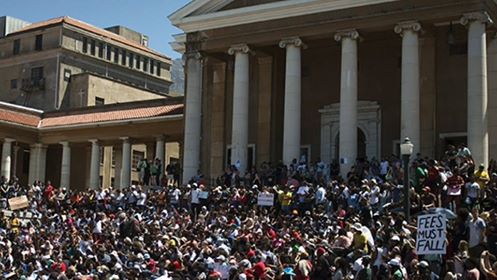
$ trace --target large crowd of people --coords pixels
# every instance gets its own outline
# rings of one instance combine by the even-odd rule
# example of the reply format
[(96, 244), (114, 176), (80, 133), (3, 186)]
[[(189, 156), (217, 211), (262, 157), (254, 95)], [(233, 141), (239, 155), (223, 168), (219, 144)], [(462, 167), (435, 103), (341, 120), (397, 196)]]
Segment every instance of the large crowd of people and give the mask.
[[(337, 165), (318, 161), (311, 163), (302, 158), (289, 165), (265, 163), (241, 175), (233, 165), (213, 182), (207, 182), (200, 173), (186, 185), (178, 185), (172, 176), (160, 187), (146, 188), (139, 184), (123, 189), (112, 188), (77, 191), (39, 182), (23, 186), (14, 179), (0, 184), (0, 271), (5, 279), (211, 279), (234, 280), (293, 279), (297, 280), (346, 279), (497, 279), (497, 164), (493, 161), (487, 166), (474, 163), (467, 147), (451, 147), (439, 161), (418, 156), (411, 160), (409, 184), (404, 184), (402, 162), (395, 157), (380, 159), (359, 159), (346, 178), (340, 178)], [(416, 215), (431, 211), (445, 212), (447, 220), (446, 254), (416, 255)], [(8, 198), (27, 195), (29, 208), (9, 212)], [(404, 185), (409, 185), (411, 219), (406, 219), (403, 201)], [(260, 193), (274, 200), (261, 204), (258, 200)]]

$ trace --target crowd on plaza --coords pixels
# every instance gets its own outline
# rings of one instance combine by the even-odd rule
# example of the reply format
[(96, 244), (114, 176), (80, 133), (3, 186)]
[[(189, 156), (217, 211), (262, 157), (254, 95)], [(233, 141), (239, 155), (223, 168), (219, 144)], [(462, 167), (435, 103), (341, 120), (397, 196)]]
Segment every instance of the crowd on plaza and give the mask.
[[(497, 279), (497, 164), (493, 160), (488, 167), (473, 162), (470, 151), (464, 146), (450, 148), (439, 161), (418, 157), (411, 161), (410, 197), (412, 218), (406, 221), (403, 206), (403, 170), (399, 158), (359, 159), (345, 179), (340, 178), (337, 166), (319, 161), (308, 163), (304, 159), (295, 161), (290, 165), (265, 163), (241, 175), (234, 166), (227, 168), (214, 184), (208, 184), (200, 174), (185, 185), (178, 185), (174, 177), (162, 181), (164, 185), (154, 188), (145, 188), (139, 184), (125, 189), (103, 189), (80, 192), (57, 187), (49, 183), (38, 182), (22, 187), (15, 178), (0, 185), (0, 207), (7, 211), (9, 198), (27, 195), (30, 207), (21, 210), (0, 212), (0, 271), (5, 279), (211, 279), (234, 280), (293, 279), (297, 280), (344, 279)], [(416, 214), (441, 210), (447, 217), (447, 249), (444, 255), (416, 255)], [(274, 194), (273, 206), (258, 206), (259, 193)]]

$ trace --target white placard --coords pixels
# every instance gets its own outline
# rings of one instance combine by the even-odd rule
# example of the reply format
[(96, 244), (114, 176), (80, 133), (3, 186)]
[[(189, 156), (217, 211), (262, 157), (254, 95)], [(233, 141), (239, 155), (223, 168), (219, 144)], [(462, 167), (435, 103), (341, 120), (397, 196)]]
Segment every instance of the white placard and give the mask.
[(207, 199), (209, 196), (209, 192), (205, 191), (200, 191), (198, 195), (198, 198), (201, 199)]
[(258, 196), (258, 205), (261, 206), (273, 206), (274, 204), (274, 194), (268, 193), (259, 193)]
[(436, 254), (446, 254), (446, 216), (443, 214), (429, 214), (418, 216), (417, 225), (416, 251), (417, 255)]

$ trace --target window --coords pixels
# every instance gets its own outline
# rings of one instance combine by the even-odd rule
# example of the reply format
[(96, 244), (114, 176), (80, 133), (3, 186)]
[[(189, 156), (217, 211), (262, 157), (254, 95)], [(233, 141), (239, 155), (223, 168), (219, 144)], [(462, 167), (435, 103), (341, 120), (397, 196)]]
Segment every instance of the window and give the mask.
[(104, 147), (100, 146), (102, 147), (99, 147), (99, 160), (100, 164), (103, 164), (104, 162)]
[(37, 35), (36, 34), (35, 41), (35, 50), (40, 51), (42, 50), (43, 46), (43, 35), (41, 34)]
[(65, 81), (69, 82), (71, 78), (72, 73), (70, 69), (64, 69), (64, 78), (63, 76), (64, 81)]
[(101, 42), (99, 44), (98, 57), (103, 58), (105, 45), (103, 44), (105, 43)]
[(42, 78), (43, 78), (43, 67), (36, 67), (31, 69), (31, 79), (34, 80), (38, 80)]
[(15, 41), (14, 39), (13, 46), (13, 55), (16, 55), (20, 53), (20, 39), (16, 39)]
[(88, 51), (88, 41), (86, 37), (83, 37), (82, 44), (82, 51), (83, 53), (87, 53)]
[(111, 60), (112, 56), (112, 47), (108, 45), (106, 47), (106, 58), (109, 62)]
[(17, 79), (13, 79), (11, 80), (10, 81), (10, 89), (17, 89)]
[(100, 97), (95, 97), (95, 106), (101, 106), (105, 104), (105, 99)]
[(157, 76), (161, 76), (161, 66), (160, 62), (157, 62)]
[(113, 61), (114, 63), (118, 63), (119, 61), (119, 50), (118, 48), (114, 48), (114, 57)]
[(93, 55), (95, 55), (96, 51), (96, 42), (95, 40), (91, 40), (90, 50), (90, 54)]
[(141, 58), (138, 54), (136, 57), (136, 67), (139, 71), (141, 68)]
[(143, 65), (143, 69), (146, 73), (148, 70), (148, 58), (144, 58)]
[(133, 150), (132, 167), (132, 168), (136, 170), (138, 165), (139, 161), (144, 158), (145, 153), (141, 151), (137, 151)]
[(29, 174), (29, 170), (30, 156), (30, 150), (23, 150), (23, 154), (22, 156), (23, 160), (22, 165), (22, 173), (25, 174)]
[(152, 74), (154, 74), (154, 62), (152, 59), (150, 62), (150, 74), (154, 75)]
[(134, 64), (133, 66), (134, 62), (134, 54), (132, 53), (130, 53), (129, 56), (128, 66), (131, 68), (133, 68)]
[(43, 78), (43, 67), (36, 67), (31, 69), (31, 80), (34, 86), (39, 86)]
[(121, 63), (122, 65), (126, 65), (126, 50), (122, 50)]

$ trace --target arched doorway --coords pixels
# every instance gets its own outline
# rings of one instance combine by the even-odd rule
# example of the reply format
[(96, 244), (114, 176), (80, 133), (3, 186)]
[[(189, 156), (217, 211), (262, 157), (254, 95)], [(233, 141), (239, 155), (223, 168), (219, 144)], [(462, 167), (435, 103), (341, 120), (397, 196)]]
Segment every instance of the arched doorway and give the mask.
[[(358, 145), (358, 157), (364, 157), (366, 156), (370, 159), (374, 157), (378, 158), (381, 153), (380, 147), (381, 141), (381, 109), (379, 104), (375, 101), (358, 101), (357, 108)], [(324, 108), (319, 110), (321, 114), (321, 159), (326, 162), (330, 162), (335, 159), (339, 158), (338, 148), (339, 119), (340, 103), (335, 103), (330, 105), (324, 106)]]
[[(367, 142), (366, 137), (362, 129), (358, 128), (357, 129), (357, 159), (364, 159), (367, 157), (366, 146)], [(339, 157), (339, 133), (337, 133), (335, 140), (336, 145), (335, 146), (335, 151), (334, 156), (335, 154), (334, 160), (338, 161)]]

